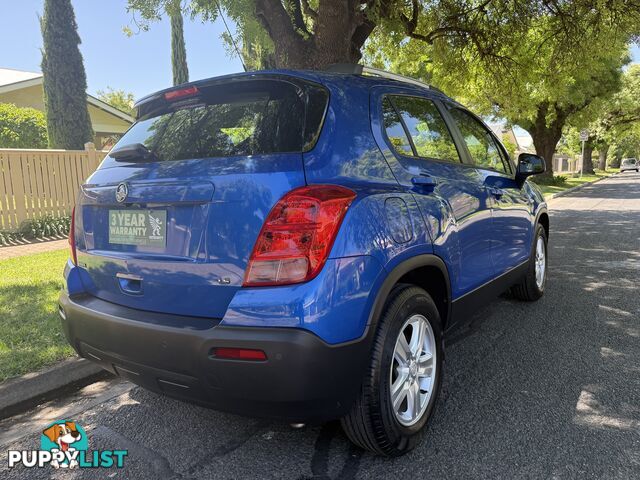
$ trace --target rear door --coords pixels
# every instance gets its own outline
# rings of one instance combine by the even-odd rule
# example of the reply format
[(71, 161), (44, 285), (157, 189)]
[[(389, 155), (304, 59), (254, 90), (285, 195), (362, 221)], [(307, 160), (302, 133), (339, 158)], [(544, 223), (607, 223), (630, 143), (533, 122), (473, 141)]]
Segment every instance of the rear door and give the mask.
[(235, 292), (242, 284), (246, 264), (264, 219), (277, 200), (290, 190), (305, 184), (301, 153), (312, 149), (319, 132), (329, 95), (323, 88), (294, 78), (258, 76), (203, 84), (163, 93), (151, 98), (140, 107), (141, 118), (123, 137), (83, 187), (76, 211), (77, 226), (78, 263), (86, 270), (83, 279), (87, 292), (106, 301), (144, 310), (205, 317), (222, 317)]
[(439, 225), (432, 232), (435, 253), (444, 259), (451, 270), (452, 292), (454, 299), (471, 291), (492, 278), (494, 271), (491, 255), (491, 211), (487, 191), (482, 187), (477, 170), (463, 163), (452, 136), (434, 100), (420, 96), (399, 94), (382, 96), (381, 103), (386, 142), (392, 147), (402, 168), (393, 169), (400, 183), (411, 188), (428, 225)]

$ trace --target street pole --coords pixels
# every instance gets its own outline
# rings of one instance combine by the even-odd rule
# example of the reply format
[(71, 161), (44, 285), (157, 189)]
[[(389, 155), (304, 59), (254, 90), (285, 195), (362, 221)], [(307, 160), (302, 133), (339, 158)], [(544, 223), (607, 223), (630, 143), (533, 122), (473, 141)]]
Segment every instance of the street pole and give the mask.
[(584, 157), (585, 147), (586, 141), (583, 140), (582, 145), (581, 165), (580, 168), (580, 177), (581, 179), (583, 175)]

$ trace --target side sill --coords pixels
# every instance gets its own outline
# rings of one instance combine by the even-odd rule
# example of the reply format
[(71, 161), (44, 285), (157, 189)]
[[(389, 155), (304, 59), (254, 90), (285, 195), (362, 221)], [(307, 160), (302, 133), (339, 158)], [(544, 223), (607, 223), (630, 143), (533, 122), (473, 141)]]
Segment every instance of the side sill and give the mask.
[(461, 324), (466, 319), (472, 316), (478, 308), (488, 303), (519, 281), (527, 272), (529, 264), (529, 260), (526, 261), (470, 292), (452, 301), (451, 312), (452, 317), (451, 327), (446, 330), (450, 330), (453, 326)]

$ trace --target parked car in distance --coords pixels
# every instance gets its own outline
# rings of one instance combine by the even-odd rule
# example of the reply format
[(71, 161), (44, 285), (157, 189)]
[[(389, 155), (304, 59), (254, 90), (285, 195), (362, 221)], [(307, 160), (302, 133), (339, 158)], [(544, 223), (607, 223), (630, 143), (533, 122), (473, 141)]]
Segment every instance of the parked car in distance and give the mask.
[(633, 171), (640, 172), (640, 163), (637, 159), (633, 158), (624, 158), (626, 159), (622, 159), (620, 167), (620, 172), (629, 171)]
[(277, 70), (237, 74), (185, 84), (150, 95), (137, 103), (137, 120), (81, 188), (70, 234), (71, 253), (59, 306), (64, 332), (78, 354), (150, 390), (224, 411), (304, 423), (340, 419), (347, 435), (356, 445), (381, 455), (397, 456), (415, 447), (433, 410), (442, 381), (444, 339), (455, 326), (471, 316), (478, 306), (510, 288), (517, 300), (534, 301), (542, 297), (546, 287), (549, 219), (542, 194), (527, 178), (545, 171), (543, 158), (523, 153), (515, 165), (498, 139), (477, 116), (436, 89), (407, 78), (358, 66), (342, 66), (331, 72)]

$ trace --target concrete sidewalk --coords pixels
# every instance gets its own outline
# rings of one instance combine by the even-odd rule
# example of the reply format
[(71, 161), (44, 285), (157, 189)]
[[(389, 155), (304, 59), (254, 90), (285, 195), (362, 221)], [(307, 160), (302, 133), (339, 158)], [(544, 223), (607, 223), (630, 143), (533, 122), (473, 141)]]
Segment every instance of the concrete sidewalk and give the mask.
[(59, 240), (35, 243), (8, 247), (0, 247), (0, 261), (11, 258), (40, 253), (53, 251), (63, 249), (68, 247), (68, 241), (65, 239)]

